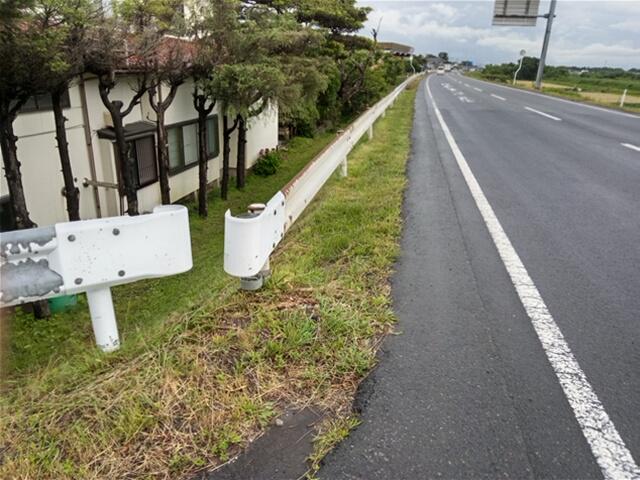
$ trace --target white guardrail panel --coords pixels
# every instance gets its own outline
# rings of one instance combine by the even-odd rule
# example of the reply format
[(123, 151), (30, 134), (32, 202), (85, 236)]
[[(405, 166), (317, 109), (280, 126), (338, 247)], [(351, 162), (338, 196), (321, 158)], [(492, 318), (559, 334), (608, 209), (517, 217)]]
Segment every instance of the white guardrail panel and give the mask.
[(188, 211), (185, 206), (168, 205), (155, 207), (152, 213), (132, 217), (124, 216), (54, 224), (54, 226), (0, 233), (0, 306), (11, 306), (58, 296), (86, 292), (98, 345), (104, 350), (113, 350), (120, 346), (109, 287), (142, 279), (166, 276), (184, 272), (192, 269), (192, 258)]
[(231, 275), (239, 277), (247, 277), (257, 274), (269, 258), (270, 253), (274, 250), (284, 235), (285, 213), (285, 196), (279, 191), (266, 205), (264, 210), (257, 215), (247, 214), (233, 217), (228, 209), (225, 215), (224, 261), (224, 270)]
[(287, 221), (285, 227), (285, 232), (297, 219), (337, 168), (345, 159), (360, 139), (404, 89), (414, 77), (410, 77), (397, 87), (387, 96), (381, 100), (355, 120), (339, 137), (326, 148), (297, 176), (287, 185), (282, 190), (286, 198), (286, 204)]
[(286, 232), (297, 219), (337, 168), (343, 163), (354, 146), (397, 97), (416, 76), (412, 76), (407, 79), (388, 95), (366, 111), (330, 144), (293, 179), (267, 203), (265, 210), (261, 214), (233, 216), (229, 209), (225, 215), (224, 270), (231, 275), (238, 277), (251, 277), (259, 273)]

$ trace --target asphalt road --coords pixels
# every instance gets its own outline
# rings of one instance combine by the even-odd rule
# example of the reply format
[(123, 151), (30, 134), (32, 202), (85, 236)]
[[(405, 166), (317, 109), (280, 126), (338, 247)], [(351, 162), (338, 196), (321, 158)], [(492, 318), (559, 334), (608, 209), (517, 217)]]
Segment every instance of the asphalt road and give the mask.
[(400, 335), (390, 337), (384, 344), (379, 366), (363, 384), (358, 398), (362, 424), (327, 457), (318, 476), (323, 479), (515, 478), (640, 478), (640, 199), (640, 117), (589, 107), (449, 74), (429, 78), (430, 98), (424, 81), (417, 96), (411, 157), (409, 162), (401, 256), (393, 280), (394, 307), (398, 315)]

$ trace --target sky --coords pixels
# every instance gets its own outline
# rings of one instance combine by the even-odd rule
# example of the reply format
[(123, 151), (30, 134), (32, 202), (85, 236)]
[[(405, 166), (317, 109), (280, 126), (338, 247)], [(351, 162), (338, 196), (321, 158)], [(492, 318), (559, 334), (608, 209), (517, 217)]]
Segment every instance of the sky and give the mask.
[[(378, 41), (393, 41), (413, 46), (416, 54), (447, 52), (452, 60), (470, 60), (479, 65), (517, 61), (522, 48), (531, 56), (540, 56), (546, 20), (539, 18), (536, 27), (516, 27), (492, 26), (493, 0), (422, 0), (418, 1), (384, 0), (359, 0), (359, 5), (373, 8), (361, 34), (371, 36), (371, 29), (377, 27), (381, 19)], [(548, 65), (603, 66), (629, 68), (640, 68), (640, 0), (558, 0), (547, 59)], [(549, 0), (541, 0), (539, 14), (549, 11)]]

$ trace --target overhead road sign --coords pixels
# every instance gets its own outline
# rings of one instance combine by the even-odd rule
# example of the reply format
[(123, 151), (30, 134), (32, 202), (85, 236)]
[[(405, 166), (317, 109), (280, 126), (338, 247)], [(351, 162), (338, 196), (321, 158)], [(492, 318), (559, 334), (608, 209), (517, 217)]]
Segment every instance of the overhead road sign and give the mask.
[(494, 12), (492, 24), (503, 26), (535, 26), (537, 21), (540, 0), (495, 0), (494, 8)]
[(535, 88), (540, 89), (542, 84), (542, 80), (553, 21), (555, 16), (556, 0), (550, 0), (549, 13), (542, 15), (538, 15), (539, 6), (540, 0), (495, 0), (494, 8), (493, 25), (506, 26), (535, 26), (537, 18), (541, 17), (547, 20), (541, 53), (535, 83)]

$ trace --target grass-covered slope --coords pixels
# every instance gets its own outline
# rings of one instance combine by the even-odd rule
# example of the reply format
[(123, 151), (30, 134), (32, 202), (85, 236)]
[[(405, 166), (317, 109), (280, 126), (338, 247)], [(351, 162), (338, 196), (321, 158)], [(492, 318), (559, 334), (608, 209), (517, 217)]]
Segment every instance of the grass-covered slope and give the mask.
[(13, 324), (10, 378), (4, 385), (0, 431), (0, 478), (177, 478), (220, 463), (261, 430), (284, 406), (314, 404), (334, 413), (347, 411), (357, 384), (373, 365), (379, 341), (392, 324), (388, 278), (398, 251), (405, 164), (409, 151), (415, 89), (404, 93), (376, 126), (373, 142), (362, 141), (350, 157), (349, 178), (333, 178), (285, 238), (271, 262), (274, 274), (267, 287), (258, 293), (238, 292), (237, 282), (222, 271), (223, 213), (229, 206), (237, 212), (253, 201), (265, 201), (331, 140), (332, 135), (293, 141), (278, 174), (266, 179), (251, 176), (244, 192), (233, 191), (225, 204), (212, 197), (209, 220), (191, 216), (194, 268), (187, 274), (115, 288), (114, 297), (124, 348), (107, 356), (95, 351), (86, 304), (41, 323), (18, 316)]

